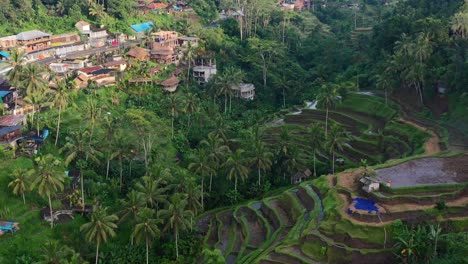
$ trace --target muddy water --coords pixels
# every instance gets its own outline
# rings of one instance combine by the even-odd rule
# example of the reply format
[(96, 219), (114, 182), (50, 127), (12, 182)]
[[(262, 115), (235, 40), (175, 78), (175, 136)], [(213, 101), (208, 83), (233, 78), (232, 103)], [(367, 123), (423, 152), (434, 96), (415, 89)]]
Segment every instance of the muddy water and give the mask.
[(426, 158), (413, 160), (388, 168), (376, 170), (377, 178), (384, 182), (391, 181), (391, 187), (408, 187), (422, 185), (430, 185), (443, 184), (460, 183), (466, 181), (468, 174), (468, 156), (460, 156), (462, 157), (448, 158)]

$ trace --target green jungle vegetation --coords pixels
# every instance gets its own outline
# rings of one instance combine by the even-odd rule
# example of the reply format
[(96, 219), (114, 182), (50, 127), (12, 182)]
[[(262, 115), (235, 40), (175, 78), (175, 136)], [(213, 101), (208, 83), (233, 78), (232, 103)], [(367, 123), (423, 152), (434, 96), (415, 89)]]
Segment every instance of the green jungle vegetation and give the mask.
[[(403, 158), (409, 160), (424, 153), (424, 145), (431, 134), (402, 121), (402, 117), (423, 122), (440, 135), (446, 148), (467, 145), (463, 136), (468, 132), (468, 69), (467, 65), (468, 29), (468, 2), (460, 0), (434, 1), (415, 0), (399, 1), (358, 0), (354, 1), (315, 1), (313, 9), (300, 12), (283, 11), (271, 0), (186, 0), (196, 13), (177, 15), (152, 13), (143, 15), (134, 10), (136, 2), (115, 0), (0, 0), (0, 35), (4, 36), (34, 29), (57, 33), (73, 31), (76, 21), (83, 20), (107, 27), (110, 32), (130, 32), (129, 25), (153, 20), (159, 28), (201, 37), (199, 48), (187, 48), (183, 64), (188, 65), (199, 56), (213, 52), (219, 73), (203, 87), (191, 81), (190, 73), (184, 73), (177, 92), (168, 95), (155, 85), (134, 85), (128, 80), (146, 75), (157, 64), (134, 62), (115, 86), (102, 88), (90, 86), (80, 91), (73, 89), (72, 78), (61, 82), (52, 91), (41, 77), (44, 69), (34, 64), (23, 65), (20, 56), (12, 56), (13, 69), (8, 76), (9, 82), (18, 88), (25, 99), (36, 107), (49, 109), (28, 116), (28, 129), (33, 130), (48, 127), (52, 134), (35, 156), (29, 156), (20, 151), (0, 150), (0, 219), (19, 222), (21, 228), (17, 233), (0, 235), (0, 263), (360, 263), (365, 260), (383, 263), (467, 263), (467, 220), (444, 221), (444, 217), (461, 211), (442, 202), (422, 213), (427, 219), (413, 222), (402, 219), (382, 226), (357, 224), (341, 214), (344, 196), (356, 195), (356, 191), (331, 186), (328, 174), (368, 165), (389, 166), (385, 161)], [(49, 224), (41, 218), (45, 208), (63, 209), (63, 200), (75, 207), (94, 206), (93, 214), (75, 213), (70, 221)], [(432, 190), (448, 196), (463, 193), (466, 184), (443, 189), (417, 188), (386, 193), (388, 200), (409, 194), (414, 199), (424, 199)], [(246, 101), (234, 98), (230, 87), (241, 82), (253, 83), (256, 88), (256, 100)], [(307, 168), (313, 172), (312, 179), (292, 187), (290, 176)], [(220, 10), (243, 10), (243, 18), (218, 19)], [(157, 81), (170, 77), (176, 69), (172, 64), (153, 78)], [(76, 172), (81, 180), (75, 190), (70, 190), (72, 181), (63, 171)], [(436, 88), (441, 85), (447, 88), (446, 94), (439, 94)], [(359, 8), (349, 8), (351, 3), (359, 3)], [(362, 90), (371, 90), (374, 95), (364, 94)], [(310, 107), (318, 99), (317, 110)]]

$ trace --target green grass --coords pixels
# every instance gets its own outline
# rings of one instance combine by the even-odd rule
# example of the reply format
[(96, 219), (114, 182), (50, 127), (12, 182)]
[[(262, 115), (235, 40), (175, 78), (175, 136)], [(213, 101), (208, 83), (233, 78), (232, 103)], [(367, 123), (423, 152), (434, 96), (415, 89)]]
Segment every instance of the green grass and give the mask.
[(373, 117), (387, 121), (394, 117), (397, 112), (389, 106), (385, 105), (384, 99), (376, 96), (372, 96), (359, 94), (348, 94), (344, 99), (342, 103), (337, 105), (337, 109), (345, 111), (350, 110), (357, 112), (366, 114)]
[(327, 246), (323, 243), (319, 241), (306, 241), (302, 246), (302, 252), (313, 259), (320, 261), (322, 261), (326, 260), (326, 252)]

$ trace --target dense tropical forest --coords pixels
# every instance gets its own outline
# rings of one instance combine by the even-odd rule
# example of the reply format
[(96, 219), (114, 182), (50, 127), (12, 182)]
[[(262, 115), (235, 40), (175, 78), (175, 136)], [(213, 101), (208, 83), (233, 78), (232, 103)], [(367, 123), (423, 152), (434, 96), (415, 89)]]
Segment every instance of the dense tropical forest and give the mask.
[[(360, 263), (355, 248), (363, 249), (358, 254), (376, 254), (375, 262), (363, 257), (364, 263), (468, 263), (466, 203), (453, 205), (452, 197), (466, 198), (466, 181), (455, 186), (419, 187), (415, 195), (412, 189), (392, 190), (388, 186), (380, 200), (410, 199), (408, 209), (421, 198), (428, 207), (421, 209), (429, 217), (400, 215), (394, 219), (384, 217), (361, 226), (341, 215), (342, 197), (347, 197), (343, 175), (355, 169), (367, 176), (397, 160), (408, 161), (413, 157), (462, 156), (468, 145), (468, 1), (458, 0), (395, 0), (313, 1), (309, 10), (283, 10), (275, 0), (186, 0), (193, 13), (156, 12), (142, 13), (137, 10), (138, 1), (104, 0), (0, 0), (0, 37), (34, 29), (56, 34), (75, 31), (75, 23), (82, 20), (107, 28), (110, 34), (121, 32), (135, 36), (129, 25), (150, 21), (155, 25), (151, 31), (168, 30), (200, 38), (199, 45), (184, 47), (180, 67), (166, 64), (157, 75), (150, 70), (160, 65), (150, 61), (129, 61), (127, 71), (118, 74), (115, 86), (98, 87), (90, 83), (83, 89), (76, 89), (73, 74), (59, 80), (42, 65), (26, 62), (21, 51), (11, 50), (10, 64), (12, 68), (4, 77), (36, 111), (26, 117), (25, 130), (30, 131), (50, 130), (50, 137), (34, 152), (0, 146), (0, 219), (18, 222), (21, 228), (17, 232), (0, 235), (0, 263), (316, 263)], [(191, 67), (201, 58), (209, 58), (216, 63), (217, 74), (205, 84), (194, 82)], [(44, 221), (42, 215), (66, 207), (82, 209), (66, 221)], [(237, 98), (232, 88), (242, 82), (255, 85), (255, 100)], [(158, 85), (180, 69), (178, 92), (166, 93)], [(257, 209), (262, 211), (260, 220), (266, 231), (257, 238), (247, 223)], [(292, 176), (308, 169), (310, 174), (306, 183), (295, 187)], [(331, 246), (332, 242), (342, 243), (359, 241), (355, 246), (344, 246), (344, 253)], [(426, 145), (437, 135), (439, 150), (430, 153)], [(105, 59), (98, 54), (88, 58), (97, 65)], [(151, 83), (136, 83), (131, 81), (141, 77), (153, 79)], [(468, 173), (462, 161), (458, 164), (462, 177)], [(236, 241), (251, 241), (236, 251)], [(144, 34), (141, 44), (143, 48), (151, 42)], [(349, 235), (342, 242), (339, 237), (341, 231)], [(128, 52), (127, 48), (112, 53), (124, 55)], [(301, 248), (302, 252), (280, 250)], [(254, 209), (259, 200), (263, 207)], [(372, 244), (384, 245), (376, 249)]]

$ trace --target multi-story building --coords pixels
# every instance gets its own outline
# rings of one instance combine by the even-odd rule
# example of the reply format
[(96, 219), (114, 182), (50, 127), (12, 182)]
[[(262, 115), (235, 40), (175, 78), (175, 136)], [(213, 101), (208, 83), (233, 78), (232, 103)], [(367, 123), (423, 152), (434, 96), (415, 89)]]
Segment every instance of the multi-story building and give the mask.
[(208, 82), (210, 78), (212, 78), (217, 72), (216, 65), (214, 64), (207, 64), (209, 65), (205, 65), (197, 66), (193, 67), (193, 76), (194, 80), (200, 84), (204, 84)]
[(101, 47), (105, 45), (108, 38), (108, 34), (106, 29), (104, 28), (98, 28), (92, 27), (90, 23), (84, 21), (80, 21), (75, 24), (75, 26), (81, 34), (87, 37), (89, 44), (93, 47)]
[(29, 53), (32, 52), (46, 49), (50, 47), (51, 45), (51, 35), (47, 33), (37, 30), (32, 30), (30, 31), (22, 32), (17, 35), (16, 36), (17, 42), (17, 46), (19, 46), (27, 52)]

